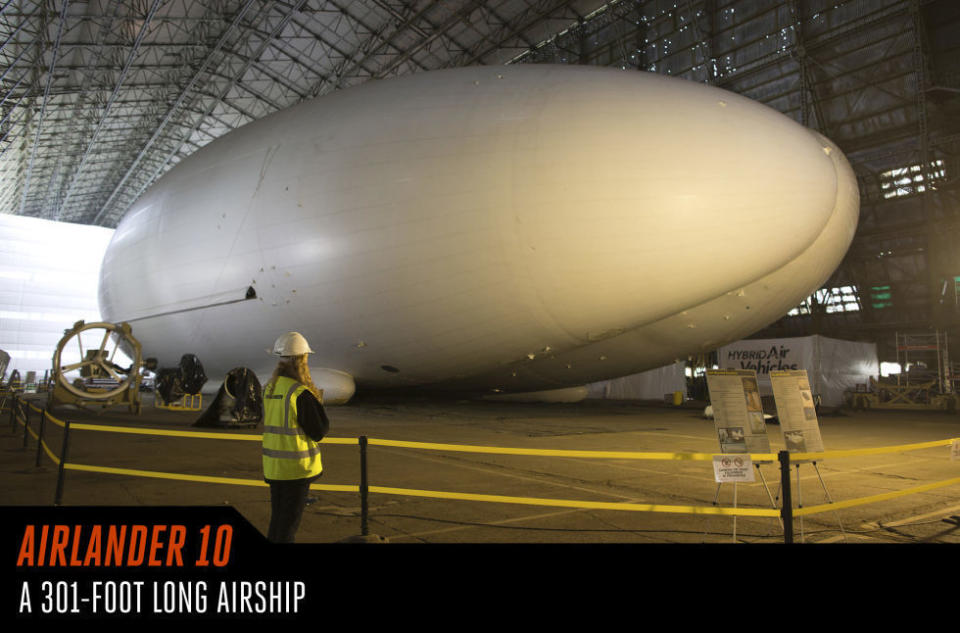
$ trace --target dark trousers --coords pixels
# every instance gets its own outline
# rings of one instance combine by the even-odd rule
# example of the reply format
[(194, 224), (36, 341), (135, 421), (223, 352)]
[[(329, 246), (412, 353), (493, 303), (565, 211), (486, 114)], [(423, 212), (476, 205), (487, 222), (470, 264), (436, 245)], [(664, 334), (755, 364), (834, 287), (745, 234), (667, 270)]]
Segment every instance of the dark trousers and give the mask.
[(292, 543), (299, 526), (308, 496), (309, 486), (313, 479), (296, 479), (298, 480), (276, 481), (268, 481), (271, 493), (271, 517), (268, 534), (268, 540), (275, 543)]

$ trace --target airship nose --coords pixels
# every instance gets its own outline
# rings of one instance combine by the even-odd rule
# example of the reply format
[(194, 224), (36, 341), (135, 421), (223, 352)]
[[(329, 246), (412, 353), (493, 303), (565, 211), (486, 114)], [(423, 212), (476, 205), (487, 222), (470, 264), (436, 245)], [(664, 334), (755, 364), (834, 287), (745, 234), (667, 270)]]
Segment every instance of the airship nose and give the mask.
[(514, 217), (518, 254), (544, 309), (569, 334), (591, 338), (649, 323), (751, 283), (794, 260), (818, 238), (835, 212), (849, 216), (848, 229), (857, 222), (856, 181), (840, 151), (832, 143), (766, 106), (716, 88), (649, 75), (642, 79), (604, 73), (591, 75), (585, 86), (592, 98), (572, 92), (556, 92), (541, 116), (536, 141), (524, 157), (525, 179), (515, 183)]

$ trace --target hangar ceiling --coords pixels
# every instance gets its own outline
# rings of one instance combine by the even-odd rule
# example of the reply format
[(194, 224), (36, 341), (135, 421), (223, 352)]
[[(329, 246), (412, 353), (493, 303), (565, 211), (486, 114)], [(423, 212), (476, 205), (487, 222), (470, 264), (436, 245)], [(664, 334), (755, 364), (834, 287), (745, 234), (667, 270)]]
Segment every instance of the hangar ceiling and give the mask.
[[(434, 69), (481, 64), (552, 63), (591, 64), (667, 74), (722, 87), (764, 103), (827, 135), (843, 149), (858, 175), (862, 201), (861, 222), (851, 251), (829, 283), (806, 304), (760, 334), (795, 335), (817, 332), (879, 340), (891, 332), (931, 328), (952, 330), (958, 322), (960, 209), (957, 155), (960, 141), (960, 3), (953, 0), (421, 0), (0, 0), (0, 212), (114, 227), (128, 207), (154, 180), (195, 150), (232, 129), (303, 100), (374, 79)], [(749, 257), (749, 249), (731, 247), (731, 257)]]

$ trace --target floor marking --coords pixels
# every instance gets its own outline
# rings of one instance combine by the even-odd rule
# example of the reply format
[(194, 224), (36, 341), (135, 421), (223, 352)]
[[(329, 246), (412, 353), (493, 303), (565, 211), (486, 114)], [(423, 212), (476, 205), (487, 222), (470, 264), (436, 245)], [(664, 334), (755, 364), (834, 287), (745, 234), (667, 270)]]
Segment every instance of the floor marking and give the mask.
[[(506, 524), (553, 517), (579, 513), (586, 511), (588, 509), (575, 509), (548, 513), (528, 515), (490, 522), (479, 523), (471, 525), (463, 525), (441, 529), (391, 536), (389, 540), (394, 541), (400, 538), (419, 538), (419, 537), (453, 532), (486, 527), (493, 527)], [(428, 521), (431, 519), (423, 519)]]
[[(960, 505), (955, 505), (949, 507), (889, 522), (879, 521), (873, 521), (862, 523), (859, 527), (860, 530), (881, 530), (887, 527), (896, 527), (910, 524), (954, 512), (960, 510)], [(873, 536), (851, 532), (846, 536), (854, 536), (868, 540), (881, 540)], [(842, 534), (815, 542), (819, 543), (830, 543), (844, 539)]]
[(960, 505), (955, 505), (950, 507), (925, 513), (920, 515), (916, 515), (906, 518), (890, 522), (881, 521), (877, 524), (881, 527), (894, 527), (904, 525), (915, 522), (960, 510)]

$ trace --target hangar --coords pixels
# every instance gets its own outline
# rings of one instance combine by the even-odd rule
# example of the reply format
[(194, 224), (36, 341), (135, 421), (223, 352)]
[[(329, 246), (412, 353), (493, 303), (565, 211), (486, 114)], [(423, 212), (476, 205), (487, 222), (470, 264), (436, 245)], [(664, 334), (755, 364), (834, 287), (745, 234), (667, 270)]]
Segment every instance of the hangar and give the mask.
[[(101, 318), (97, 292), (101, 258), (121, 221), (166, 173), (184, 173), (230, 133), (316, 100), (439, 71), (480, 68), (508, 80), (516, 67), (600, 67), (649, 79), (654, 75), (726, 91), (765, 106), (830, 141), (849, 161), (859, 198), (859, 216), (853, 240), (816, 289), (741, 337), (752, 340), (802, 340), (812, 336), (875, 345), (880, 376), (862, 376), (846, 404), (876, 404), (906, 398), (932, 420), (955, 421), (955, 407), (931, 405), (956, 391), (960, 269), (955, 246), (958, 188), (960, 8), (946, 0), (699, 0), (345, 1), (181, 0), (24, 2), (9, 1), (0, 8), (0, 225), (3, 235), (0, 265), (0, 348), (11, 356), (7, 370), (43, 372), (62, 333), (76, 321)], [(745, 262), (785, 245), (796, 227), (784, 223), (780, 233), (753, 240), (717, 239), (710, 245), (712, 261)], [(495, 378), (508, 391), (511, 377), (546, 376), (562, 388), (550, 365), (528, 370), (525, 359), (560, 354), (562, 344), (537, 339)], [(708, 340), (685, 357), (687, 399), (705, 399), (704, 371), (722, 363)], [(605, 124), (626, 130), (658, 115), (657, 103), (645, 103)], [(382, 380), (405, 380), (411, 370), (395, 357), (379, 356), (370, 362)], [(693, 158), (716, 131), (691, 119), (690, 134), (677, 141)], [(650, 149), (640, 138), (608, 161), (611, 169)], [(578, 420), (567, 410), (544, 429), (529, 429), (529, 436), (565, 434), (563, 421)], [(208, 304), (184, 303), (178, 307), (188, 321), (208, 307), (236, 300), (227, 294)], [(263, 298), (268, 279), (255, 277), (236, 299)], [(372, 334), (351, 339), (354, 354), (371, 352), (377, 347)], [(670, 232), (679, 245), (700, 226), (693, 221)], [(702, 264), (684, 284), (692, 288), (716, 268)], [(514, 168), (539, 178), (542, 165), (520, 161)], [(594, 357), (612, 361), (618, 347), (612, 342)], [(493, 408), (469, 413), (482, 429)], [(670, 189), (681, 192), (698, 184), (689, 175)], [(347, 407), (344, 419), (360, 425), (366, 417)], [(614, 340), (613, 329), (597, 328), (597, 341)], [(652, 347), (665, 330), (654, 330), (641, 341)], [(922, 440), (950, 438), (949, 425)], [(573, 357), (558, 359), (560, 369), (586, 361)], [(690, 321), (688, 335), (703, 331), (703, 322)], [(710, 164), (721, 174), (727, 161), (712, 157)], [(788, 160), (780, 169), (787, 175), (798, 167)], [(177, 349), (168, 363), (193, 350)], [(196, 233), (214, 230), (197, 220)], [(656, 171), (657, 159), (638, 164)], [(573, 329), (559, 317), (557, 331)], [(721, 198), (721, 181), (709, 184)], [(585, 187), (597, 191), (602, 177)], [(611, 115), (600, 107), (595, 119)], [(168, 274), (158, 265), (150, 275)], [(591, 165), (580, 164), (585, 179)], [(167, 265), (174, 270), (180, 252)]]

